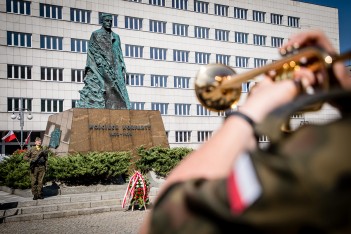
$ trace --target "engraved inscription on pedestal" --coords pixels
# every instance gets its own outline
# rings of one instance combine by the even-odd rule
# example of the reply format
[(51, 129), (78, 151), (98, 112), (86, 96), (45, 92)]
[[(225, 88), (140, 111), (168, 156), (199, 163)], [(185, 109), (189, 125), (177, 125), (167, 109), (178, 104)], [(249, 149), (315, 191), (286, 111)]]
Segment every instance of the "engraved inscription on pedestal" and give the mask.
[(54, 151), (58, 154), (65, 154), (70, 153), (95, 151), (99, 152), (106, 151), (132, 151), (143, 145), (147, 148), (155, 146), (169, 147), (168, 141), (161, 116), (159, 111), (127, 110), (100, 109), (86, 108), (74, 108), (51, 116), (49, 117), (43, 141), (44, 145), (49, 143), (51, 139), (52, 133), (55, 129), (59, 129), (61, 133), (59, 145)]

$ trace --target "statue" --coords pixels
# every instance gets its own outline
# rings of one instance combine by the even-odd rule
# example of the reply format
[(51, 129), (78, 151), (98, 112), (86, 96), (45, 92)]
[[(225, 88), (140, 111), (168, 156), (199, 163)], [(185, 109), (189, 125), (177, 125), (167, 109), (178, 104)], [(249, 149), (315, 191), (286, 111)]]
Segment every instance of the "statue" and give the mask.
[(77, 108), (95, 108), (118, 109), (130, 109), (130, 103), (125, 82), (126, 69), (121, 48), (120, 36), (111, 30), (112, 22), (112, 15), (108, 14), (102, 14), (102, 28), (93, 32), (89, 41), (84, 81), (85, 85), (81, 91), (80, 89), (80, 99), (77, 103)]

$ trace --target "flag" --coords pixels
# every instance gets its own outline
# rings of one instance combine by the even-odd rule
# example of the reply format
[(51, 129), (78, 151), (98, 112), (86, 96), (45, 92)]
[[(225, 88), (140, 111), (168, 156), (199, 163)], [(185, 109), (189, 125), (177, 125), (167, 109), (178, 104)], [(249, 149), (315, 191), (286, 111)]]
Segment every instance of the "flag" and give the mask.
[(238, 157), (237, 161), (233, 166), (233, 168), (228, 180), (228, 190), (230, 206), (232, 211), (236, 214), (240, 214), (248, 207), (252, 204), (261, 196), (262, 192), (262, 186), (257, 176), (254, 166), (248, 153), (243, 153)]
[(28, 144), (30, 140), (30, 137), (32, 130), (28, 135), (25, 141), (25, 144)]
[(3, 141), (8, 142), (15, 140), (13, 139), (17, 139), (17, 138), (14, 132), (12, 130), (8, 132), (2, 139)]

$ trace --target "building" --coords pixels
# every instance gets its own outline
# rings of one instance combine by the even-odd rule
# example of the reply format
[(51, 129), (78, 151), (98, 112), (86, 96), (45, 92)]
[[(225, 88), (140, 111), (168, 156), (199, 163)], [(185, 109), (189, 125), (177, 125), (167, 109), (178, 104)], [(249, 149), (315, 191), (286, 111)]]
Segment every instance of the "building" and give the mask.
[[(201, 65), (211, 63), (222, 63), (234, 68), (240, 73), (279, 59), (278, 48), (292, 33), (312, 28), (323, 28), (332, 41), (335, 47), (339, 49), (338, 16), (338, 9), (288, 0), (257, 0), (253, 1), (239, 0), (129, 0), (82, 0), (78, 1), (54, 0), (38, 1), (7, 0), (0, 3), (0, 129), (3, 137), (9, 130), (14, 130), (18, 138), (23, 133), (23, 141), (32, 130), (31, 143), (36, 136), (43, 136), (48, 116), (75, 107), (75, 101), (79, 99), (79, 91), (83, 86), (83, 73), (86, 61), (87, 43), (92, 32), (100, 27), (98, 18), (103, 12), (113, 14), (113, 31), (120, 35), (128, 74), (126, 80), (128, 92), (134, 109), (157, 110), (161, 112), (168, 138), (171, 147), (187, 147), (198, 148), (223, 122), (223, 113), (211, 112), (199, 104), (194, 91), (194, 78)], [(304, 113), (291, 117), (298, 121), (323, 122), (335, 117), (336, 112), (328, 108), (317, 114)], [(18, 148), (19, 143), (15, 141), (7, 143), (1, 142), (1, 154), (9, 154)], [(17, 116), (21, 107), (24, 111), (22, 131), (20, 121), (10, 118)], [(248, 83), (242, 83), (242, 93), (244, 98), (248, 90)], [(29, 109), (33, 119), (28, 120)], [(260, 140), (264, 142), (268, 140), (263, 136)]]

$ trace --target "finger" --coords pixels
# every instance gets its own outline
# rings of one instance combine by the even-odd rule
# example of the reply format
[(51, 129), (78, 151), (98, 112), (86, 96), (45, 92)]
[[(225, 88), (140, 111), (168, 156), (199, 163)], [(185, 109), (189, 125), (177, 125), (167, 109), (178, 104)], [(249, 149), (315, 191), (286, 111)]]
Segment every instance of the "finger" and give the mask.
[(306, 68), (302, 68), (294, 72), (294, 78), (295, 80), (299, 80), (301, 81), (302, 89), (308, 94), (313, 94), (314, 92), (314, 90), (312, 86), (313, 85), (317, 83), (317, 79), (313, 72), (310, 70)]
[(319, 30), (314, 30), (306, 32), (292, 35), (288, 42), (285, 43), (281, 48), (281, 50), (287, 50), (290, 48), (299, 48), (308, 46), (312, 45), (316, 45), (321, 47), (325, 49), (328, 53), (335, 53), (335, 49), (334, 48), (323, 32)]

